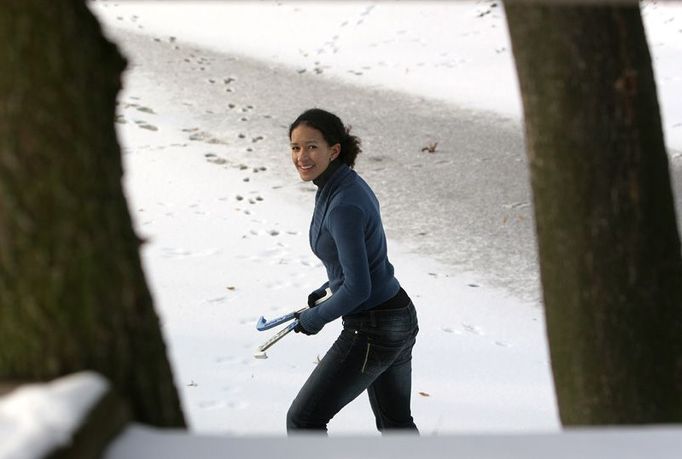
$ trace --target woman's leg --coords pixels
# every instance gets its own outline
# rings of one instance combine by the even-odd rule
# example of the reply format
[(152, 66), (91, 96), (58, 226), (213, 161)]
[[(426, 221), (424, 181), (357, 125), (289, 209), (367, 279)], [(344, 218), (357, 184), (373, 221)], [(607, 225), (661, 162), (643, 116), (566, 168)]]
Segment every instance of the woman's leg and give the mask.
[(414, 336), (405, 346), (403, 350), (394, 361), (367, 389), (371, 406), (376, 419), (377, 429), (382, 432), (394, 429), (399, 429), (419, 432), (411, 415), (411, 359), (412, 349), (415, 343)]
[(371, 384), (375, 376), (361, 372), (362, 367), (365, 356), (365, 344), (355, 331), (344, 329), (339, 337), (311, 374), (288, 410), (286, 424), (288, 433), (300, 430), (311, 430), (326, 433), (328, 422), (347, 404), (353, 400)]
[(317, 366), (297, 395), (287, 414), (287, 431), (304, 430), (314, 430), (325, 432), (328, 422), (346, 405), (367, 388), (370, 395), (370, 401), (377, 420), (378, 429), (406, 429), (417, 430), (410, 413), (411, 371), (411, 355), (418, 329), (415, 308), (411, 303), (409, 308), (369, 316), (368, 320), (343, 321), (345, 327), (340, 336)]

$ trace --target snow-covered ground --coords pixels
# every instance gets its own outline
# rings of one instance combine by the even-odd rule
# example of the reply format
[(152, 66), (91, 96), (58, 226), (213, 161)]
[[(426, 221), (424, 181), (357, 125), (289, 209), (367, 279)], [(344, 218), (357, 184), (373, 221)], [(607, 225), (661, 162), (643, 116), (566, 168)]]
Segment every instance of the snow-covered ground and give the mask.
[[(324, 281), (324, 271), (306, 244), (315, 187), (300, 182), (288, 158), (286, 128), (299, 112), (314, 105), (336, 111), (363, 138), (365, 150), (356, 167), (380, 195), (389, 238), (389, 253), (399, 278), (418, 306), (421, 330), (414, 356), (414, 416), (423, 433), (555, 431), (558, 427), (537, 279), (531, 209), (523, 154), (518, 92), (503, 14), (498, 2), (279, 2), (92, 2), (91, 6), (131, 63), (120, 98), (119, 129), (126, 169), (125, 186), (138, 232), (148, 239), (142, 255), (169, 345), (177, 382), (193, 432), (283, 435), (286, 409), (312, 368), (338, 334), (339, 324), (328, 325), (317, 337), (291, 336), (276, 345), (267, 361), (253, 360), (253, 350), (270, 335), (254, 330), (258, 316), (275, 316), (301, 306), (310, 290)], [(675, 146), (682, 107), (665, 101), (680, 92), (680, 7), (647, 2), (643, 8), (659, 78), (669, 144)], [(374, 432), (368, 401), (362, 396), (330, 422), (331, 434)], [(420, 145), (441, 140), (437, 154), (420, 153)]]
[[(264, 136), (281, 143), (282, 156), (288, 157), (286, 137), (265, 128), (244, 141), (255, 151), (242, 153), (228, 141), (206, 139), (201, 120), (174, 110), (178, 101), (156, 82), (147, 80), (139, 66), (127, 76), (129, 85), (122, 95), (121, 136), (126, 166), (125, 184), (139, 233), (149, 240), (143, 252), (145, 265), (170, 346), (175, 372), (192, 429), (199, 432), (228, 432), (242, 434), (283, 434), (285, 411), (316, 362), (339, 333), (340, 323), (331, 324), (315, 337), (292, 335), (276, 345), (266, 361), (253, 359), (253, 352), (272, 332), (258, 333), (254, 327), (260, 314), (271, 318), (304, 305), (307, 293), (325, 281), (324, 269), (308, 248), (307, 232), (314, 199), (314, 186), (301, 184), (292, 165), (276, 171), (267, 159), (259, 157), (257, 136)], [(489, 430), (555, 429), (557, 425), (540, 307), (522, 302), (509, 293), (484, 286), (474, 273), (460, 273), (445, 265), (406, 250), (397, 241), (390, 241), (390, 255), (400, 280), (418, 305), (421, 331), (414, 358), (414, 412), (424, 433)], [(332, 432), (374, 432), (373, 420), (367, 399), (363, 396), (331, 422)], [(225, 138), (238, 139), (238, 123), (234, 132), (221, 131)], [(147, 122), (159, 130), (143, 128)]]
[[(254, 325), (259, 315), (274, 316), (300, 306), (309, 291), (325, 281), (323, 268), (307, 246), (307, 230), (313, 204), (314, 186), (301, 184), (288, 160), (286, 127), (301, 110), (317, 103), (311, 81), (295, 79), (301, 74), (294, 68), (281, 81), (269, 78), (270, 68), (224, 50), (220, 53), (188, 43), (181, 28), (162, 36), (146, 26), (145, 18), (154, 18), (161, 24), (183, 23), (178, 15), (175, 20), (153, 12), (157, 3), (96, 4), (100, 16), (131, 62), (121, 97), (119, 124), (126, 168), (125, 185), (138, 231), (149, 240), (142, 254), (171, 350), (177, 380), (192, 429), (198, 432), (228, 432), (238, 434), (284, 434), (284, 416), (298, 389), (339, 332), (340, 323), (329, 325), (316, 337), (291, 336), (276, 345), (267, 361), (253, 360), (254, 349), (272, 333), (257, 333)], [(391, 239), (389, 251), (399, 278), (418, 306), (421, 330), (414, 358), (414, 415), (424, 434), (470, 431), (554, 430), (558, 427), (544, 334), (542, 312), (537, 303), (520, 301), (509, 292), (486, 285), (485, 278), (473, 272), (463, 272), (414, 252), (408, 244)], [(331, 433), (374, 433), (374, 423), (366, 397), (361, 397), (330, 423)], [(332, 110), (340, 100), (356, 98), (371, 101), (354, 85), (334, 86), (329, 79), (317, 79), (318, 86), (335, 94), (320, 103)], [(175, 12), (184, 7), (187, 14), (218, 7), (211, 16), (232, 17), (237, 10), (264, 16), (261, 3), (224, 13), (219, 2), (196, 6), (172, 2), (166, 7)], [(332, 6), (336, 20), (367, 17), (371, 8), (354, 4)], [(409, 178), (387, 164), (386, 183), (398, 183)], [(204, 24), (207, 34), (231, 28), (219, 20)], [(415, 6), (391, 12), (407, 25)], [(135, 36), (119, 23), (134, 24), (150, 36)], [(314, 7), (307, 21), (313, 23), (318, 6), (303, 3), (298, 8)], [(300, 98), (307, 100), (301, 107), (280, 102)], [(418, 162), (435, 162), (442, 159), (424, 154)], [(390, 214), (390, 193), (385, 200), (384, 213)], [(284, 14), (299, 14), (287, 5)], [(287, 72), (286, 67), (274, 67), (276, 72)], [(433, 7), (425, 22), (434, 19)], [(382, 190), (391, 185), (375, 183)], [(367, 157), (374, 153), (365, 145)]]
[[(261, 2), (93, 1), (91, 7), (129, 61), (119, 105), (118, 127), (125, 168), (124, 184), (137, 232), (147, 240), (141, 255), (162, 323), (190, 432), (201, 436), (132, 427), (111, 449), (109, 458), (208, 456), (232, 452), (241, 457), (254, 457), (282, 448), (301, 457), (318, 450), (270, 438), (262, 443), (234, 437), (257, 435), (283, 437), (285, 411), (309, 373), (339, 332), (339, 324), (331, 324), (315, 337), (290, 335), (270, 350), (268, 360), (254, 360), (253, 351), (272, 333), (254, 329), (258, 316), (272, 317), (299, 307), (324, 278), (324, 270), (306, 245), (315, 187), (301, 182), (289, 161), (287, 126), (302, 110), (317, 105), (338, 113), (364, 141), (357, 168), (380, 196), (389, 242), (389, 253), (398, 277), (419, 308), (420, 332), (414, 353), (413, 406), (415, 419), (425, 437), (459, 434), (455, 441), (421, 443), (423, 456), (549, 457), (643, 457), (645, 451), (662, 458), (680, 438), (679, 431), (585, 432), (557, 435), (559, 428), (550, 372), (534, 250), (534, 237), (515, 73), (502, 10), (498, 1), (460, 2)], [(650, 1), (642, 7), (655, 66), (673, 175), (679, 175), (682, 145), (682, 5)], [(361, 396), (330, 422), (330, 434), (376, 435), (369, 402)], [(372, 451), (375, 457), (406, 457), (414, 443), (374, 443), (368, 438), (324, 450), (333, 457), (355, 457), (353, 451)], [(420, 152), (424, 144), (439, 142), (435, 154)], [(228, 440), (207, 435), (229, 433)]]
[[(359, 86), (388, 88), (446, 101), (478, 110), (489, 111), (520, 119), (522, 110), (503, 8), (500, 0), (438, 1), (375, 1), (321, 2), (262, 0), (257, 2), (239, 1), (150, 1), (96, 2), (96, 7), (112, 25), (166, 39), (174, 37), (202, 48), (289, 66), (298, 71), (337, 78)], [(650, 0), (643, 2), (641, 8), (655, 68), (667, 143), (672, 150), (682, 151), (682, 58), (682, 2)]]

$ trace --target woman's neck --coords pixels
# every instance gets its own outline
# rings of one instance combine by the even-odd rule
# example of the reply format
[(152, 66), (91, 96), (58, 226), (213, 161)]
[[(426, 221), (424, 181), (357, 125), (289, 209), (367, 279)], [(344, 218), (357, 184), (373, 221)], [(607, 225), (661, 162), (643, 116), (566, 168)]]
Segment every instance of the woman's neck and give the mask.
[(318, 177), (313, 180), (313, 183), (318, 186), (319, 189), (322, 189), (336, 170), (340, 167), (343, 162), (337, 158), (330, 162), (328, 166)]

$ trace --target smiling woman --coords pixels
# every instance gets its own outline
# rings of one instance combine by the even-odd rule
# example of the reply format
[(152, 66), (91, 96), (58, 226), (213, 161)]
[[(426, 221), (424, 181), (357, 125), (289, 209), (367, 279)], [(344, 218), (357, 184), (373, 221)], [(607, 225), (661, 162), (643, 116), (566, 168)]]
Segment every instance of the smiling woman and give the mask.
[[(330, 165), (329, 174), (344, 162), (348, 167), (353, 168), (357, 156), (361, 151), (359, 138), (349, 134), (350, 129), (345, 127), (340, 119), (335, 115), (320, 109), (310, 109), (301, 114), (291, 126), (289, 131), (292, 159), (303, 181), (314, 180), (327, 170)], [(339, 158), (339, 162), (334, 161)]]
[[(352, 168), (360, 151), (360, 140), (352, 135), (336, 115), (320, 109), (311, 109), (300, 115), (289, 129), (292, 160), (302, 180), (314, 182), (318, 187), (310, 233), (311, 248), (323, 263), (327, 271), (328, 281), (308, 296), (309, 308), (296, 315), (299, 321), (295, 331), (310, 335), (318, 333), (325, 324), (343, 316), (343, 331), (325, 357), (320, 361), (292, 404), (287, 415), (287, 429), (289, 433), (301, 430), (326, 431), (328, 422), (347, 404), (367, 389), (378, 430), (382, 432), (394, 429), (418, 431), (412, 419), (410, 403), (412, 350), (418, 331), (416, 311), (409, 297), (394, 276), (394, 269), (387, 256), (387, 244), (381, 219), (378, 200), (369, 186)], [(316, 301), (323, 296), (326, 288), (330, 288), (333, 296), (316, 306)]]
[(324, 172), (332, 161), (336, 159), (340, 150), (340, 144), (328, 145), (320, 131), (307, 125), (302, 124), (298, 126), (292, 131), (291, 138), (291, 146), (292, 160), (297, 169), (302, 180), (307, 181), (314, 180)]

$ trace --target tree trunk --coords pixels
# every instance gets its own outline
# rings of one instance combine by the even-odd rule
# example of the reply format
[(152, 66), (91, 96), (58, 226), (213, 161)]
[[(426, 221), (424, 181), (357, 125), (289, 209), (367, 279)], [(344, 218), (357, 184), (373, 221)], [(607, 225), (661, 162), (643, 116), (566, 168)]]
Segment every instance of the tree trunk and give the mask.
[(551, 359), (561, 419), (564, 425), (665, 423), (682, 423), (682, 262), (654, 77), (638, 5), (584, 6), (523, 4), (516, 1), (505, 6), (523, 100), (527, 148), (537, 230), (539, 255)]
[(115, 103), (125, 62), (114, 45), (103, 38), (99, 25), (82, 0), (39, 1), (35, 0), (0, 1), (0, 200), (0, 379), (44, 380), (85, 369), (95, 370), (110, 379), (118, 392), (130, 401), (135, 420), (159, 426), (184, 426), (184, 421), (160, 329), (138, 256), (140, 241), (134, 233), (121, 185), (122, 171), (121, 156), (114, 127)]

